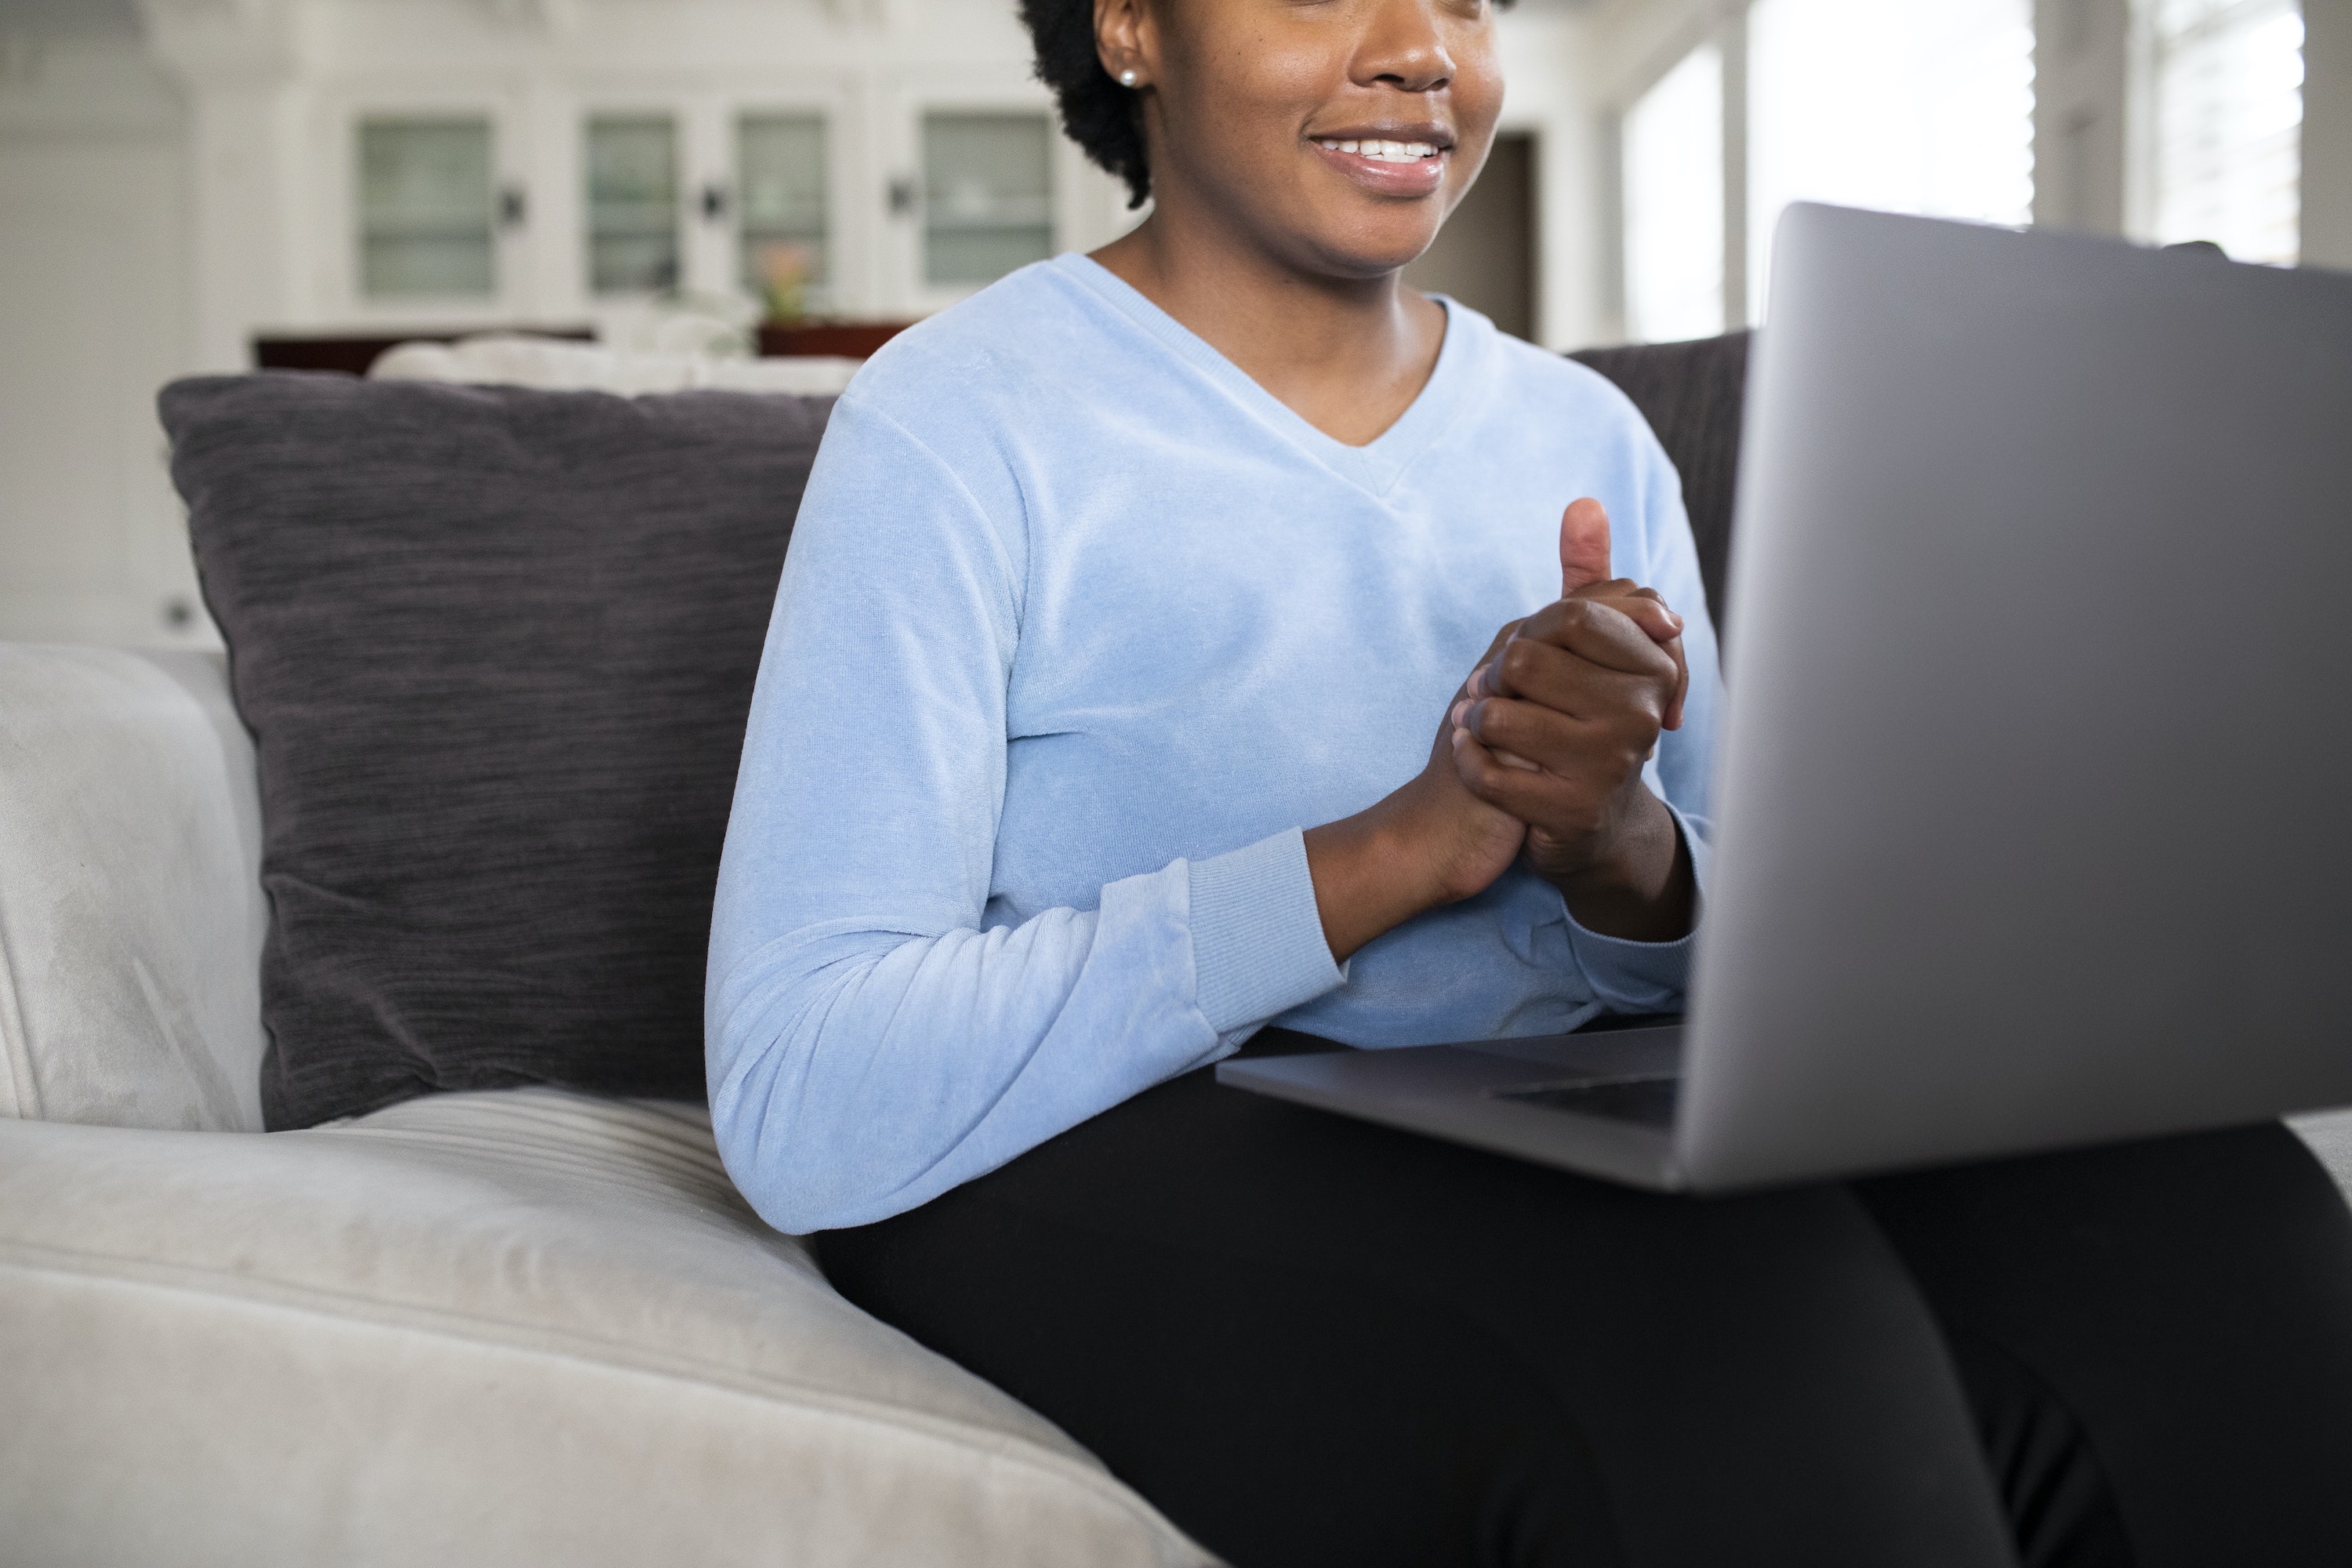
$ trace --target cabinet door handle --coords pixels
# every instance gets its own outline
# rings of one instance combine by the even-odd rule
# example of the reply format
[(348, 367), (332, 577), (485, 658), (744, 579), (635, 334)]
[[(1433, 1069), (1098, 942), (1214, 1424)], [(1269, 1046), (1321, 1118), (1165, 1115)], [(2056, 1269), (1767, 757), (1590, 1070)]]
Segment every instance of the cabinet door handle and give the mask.
[(726, 186), (717, 183), (705, 184), (700, 195), (699, 205), (702, 216), (706, 221), (718, 222), (727, 216), (730, 205), (730, 196)]
[(501, 226), (509, 228), (520, 228), (527, 220), (527, 200), (525, 191), (520, 186), (509, 185), (500, 190), (499, 199), (499, 217)]

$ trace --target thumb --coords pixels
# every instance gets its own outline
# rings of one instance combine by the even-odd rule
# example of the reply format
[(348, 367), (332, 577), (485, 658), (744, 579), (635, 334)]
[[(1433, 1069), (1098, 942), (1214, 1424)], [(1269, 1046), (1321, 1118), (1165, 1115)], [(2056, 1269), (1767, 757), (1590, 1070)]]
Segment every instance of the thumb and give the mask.
[(1559, 540), (1559, 555), (1562, 572), (1561, 597), (1565, 598), (1582, 586), (1611, 579), (1610, 521), (1603, 504), (1589, 496), (1571, 502), (1562, 515)]

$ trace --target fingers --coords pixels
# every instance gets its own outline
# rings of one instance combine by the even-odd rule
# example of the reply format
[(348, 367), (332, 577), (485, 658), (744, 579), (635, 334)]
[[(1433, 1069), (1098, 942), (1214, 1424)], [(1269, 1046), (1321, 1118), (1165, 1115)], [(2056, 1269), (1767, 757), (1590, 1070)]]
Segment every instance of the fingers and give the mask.
[[(1680, 677), (1662, 728), (1676, 731), (1682, 725), (1684, 699), (1688, 689), (1688, 668), (1681, 637), (1685, 619), (1667, 606), (1662, 596), (1649, 587), (1634, 587), (1626, 598), (1612, 601), (1674, 658)], [(1661, 635), (1661, 629), (1670, 629), (1671, 635)]]
[(1451, 731), (1450, 740), (1455, 773), (1474, 797), (1519, 817), (1523, 823), (1532, 819), (1527, 812), (1527, 796), (1547, 776), (1531, 763), (1485, 745), (1469, 730), (1457, 728)]
[[(1480, 700), (1465, 691), (1457, 693), (1450, 708), (1442, 734), (1449, 744), (1465, 735), (1465, 717)], [(1496, 758), (1503, 765), (1528, 771), (1538, 771), (1537, 763), (1515, 753), (1499, 752)]]
[(1575, 710), (1532, 700), (1508, 698), (1463, 699), (1450, 713), (1451, 723), (1492, 751), (1508, 753), (1521, 763), (1556, 773), (1575, 769), (1601, 752), (1645, 761), (1657, 742), (1664, 700), (1655, 685), (1617, 676), (1577, 695)]
[[(1498, 631), (1486, 653), (1448, 702), (1449, 710), (1458, 707), (1461, 700), (1471, 693), (1472, 685), (1486, 668), (1494, 661), (1511, 638), (1525, 623), (1521, 620), (1508, 623)], [(1441, 718), (1432, 747), (1432, 762), (1450, 752), (1455, 726), (1449, 716)]]
[(1625, 779), (1639, 777), (1640, 761), (1622, 756), (1613, 763), (1560, 773), (1512, 766), (1504, 760), (1506, 752), (1483, 742), (1466, 727), (1451, 732), (1452, 762), (1458, 780), (1474, 797), (1558, 838), (1578, 841), (1605, 827), (1613, 800)]
[(1588, 496), (1571, 502), (1562, 515), (1559, 537), (1559, 556), (1562, 573), (1561, 597), (1567, 598), (1581, 587), (1611, 579), (1611, 551), (1610, 521), (1603, 504)]
[(1689, 682), (1682, 639), (1684, 622), (1654, 590), (1612, 575), (1611, 524), (1605, 506), (1587, 496), (1565, 508), (1560, 525), (1561, 601), (1503, 630), (1457, 693), (1440, 740), (1452, 747), (1465, 783), (1517, 775), (1521, 793), (1534, 778), (1585, 768), (1598, 752), (1613, 754), (1603, 769), (1638, 764), (1654, 751), (1659, 730), (1679, 728)]
[[(1650, 605), (1651, 600), (1605, 601), (1580, 598), (1557, 603), (1528, 617), (1488, 662), (1487, 694), (1509, 692), (1528, 694), (1514, 679), (1519, 667), (1543, 664), (1536, 650), (1548, 647), (1567, 652), (1604, 668), (1627, 673), (1663, 677), (1670, 668), (1679, 668), (1675, 655), (1627, 611), (1626, 605)], [(1679, 635), (1663, 640), (1664, 644), (1678, 643)]]
[(1640, 626), (1654, 641), (1664, 644), (1680, 637), (1684, 627), (1684, 618), (1671, 608), (1654, 589), (1634, 584), (1621, 578), (1580, 591), (1574, 597), (1607, 603)]
[(1656, 724), (1664, 731), (1680, 728), (1688, 684), (1687, 666), (1680, 639), (1661, 647), (1630, 639), (1616, 645), (1616, 656), (1592, 657), (1593, 648), (1562, 648), (1551, 644), (1521, 637), (1505, 647), (1473, 696), (1527, 698), (1581, 718), (1615, 710), (1638, 692), (1655, 701)]
[(1635, 766), (1654, 752), (1660, 731), (1678, 721), (1687, 678), (1678, 641), (1663, 648), (1604, 605), (1565, 605), (1557, 618), (1533, 617), (1474, 679), (1448, 714), (1449, 724), (1465, 730), (1504, 766), (1534, 765), (1552, 773), (1622, 767), (1629, 757)]
[(1509, 641), (1527, 622), (1523, 619), (1506, 624), (1497, 633), (1486, 652), (1479, 659), (1462, 687), (1455, 693), (1456, 699), (1475, 689), (1475, 683)]
[[(1520, 624), (1515, 636), (1500, 640), (1456, 695), (1472, 698), (1529, 697), (1559, 706), (1574, 679), (1573, 668), (1536, 651), (1549, 647), (1612, 670), (1665, 681), (1669, 689), (1659, 718), (1662, 729), (1680, 729), (1690, 679), (1685, 653), (1679, 634), (1661, 640), (1636, 616), (1625, 614), (1628, 604), (1663, 613), (1663, 605), (1653, 597), (1630, 601), (1570, 600), (1554, 605)], [(1552, 674), (1549, 682), (1538, 678), (1547, 670)]]

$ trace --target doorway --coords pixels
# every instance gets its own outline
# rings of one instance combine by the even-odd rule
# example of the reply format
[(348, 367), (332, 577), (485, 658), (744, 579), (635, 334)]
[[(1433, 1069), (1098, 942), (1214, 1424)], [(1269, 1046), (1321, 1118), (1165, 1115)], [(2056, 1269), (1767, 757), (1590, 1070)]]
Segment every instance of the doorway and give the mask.
[(1448, 295), (1490, 317), (1500, 331), (1533, 342), (1536, 323), (1535, 136), (1523, 132), (1498, 133), (1479, 178), (1448, 220), (1427, 252), (1404, 269), (1403, 279), (1411, 287)]

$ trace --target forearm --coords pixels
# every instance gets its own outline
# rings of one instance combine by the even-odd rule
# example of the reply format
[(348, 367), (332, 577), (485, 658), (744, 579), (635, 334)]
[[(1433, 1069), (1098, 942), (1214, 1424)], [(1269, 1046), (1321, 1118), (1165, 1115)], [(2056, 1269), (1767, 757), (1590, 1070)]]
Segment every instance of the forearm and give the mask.
[[(714, 1129), (731, 1176), (765, 1218), (791, 1232), (867, 1223), (915, 1206), (1165, 1079), (1223, 1055), (1236, 1033), (1341, 984), (1319, 933), (1298, 835), (1283, 833), (1242, 848), (1105, 884), (1097, 910), (1049, 909), (1013, 927), (938, 926), (905, 915), (843, 919), (760, 876), (722, 874), (715, 917), (708, 1033)], [(892, 901), (904, 912), (928, 901), (911, 882)]]
[(1051, 910), (1011, 930), (957, 929), (928, 936), (816, 929), (766, 943), (751, 963), (713, 979), (710, 1038), (713, 1123), (731, 1176), (766, 1218), (793, 1233), (869, 1222), (909, 1208), (1217, 1051), (1216, 1030), (1190, 1003), (1190, 973), (1169, 957), (1184, 950), (1185, 868), (1179, 866), (1106, 887), (1100, 911)]
[(1517, 858), (1528, 835), (1524, 823), (1472, 797), (1455, 775), (1451, 738), (1440, 738), (1423, 772), (1379, 802), (1355, 816), (1307, 831), (1304, 837), (1307, 866), (1326, 942), (1333, 963), (1342, 963), (1370, 942), (1430, 909), (1474, 896), (1491, 885)]
[(1575, 871), (1552, 878), (1576, 922), (1594, 932), (1633, 942), (1672, 942), (1693, 931), (1696, 910), (1696, 881), (1692, 856), (1671, 811), (1647, 786), (1637, 783), (1632, 800), (1605, 855)]
[(1373, 939), (1445, 900), (1423, 867), (1426, 860), (1384, 802), (1363, 813), (1307, 831), (1304, 841), (1325, 939), (1335, 963), (1342, 963)]

